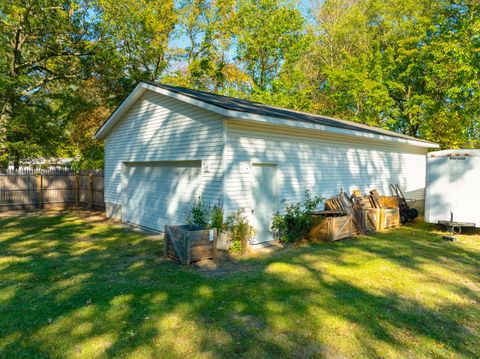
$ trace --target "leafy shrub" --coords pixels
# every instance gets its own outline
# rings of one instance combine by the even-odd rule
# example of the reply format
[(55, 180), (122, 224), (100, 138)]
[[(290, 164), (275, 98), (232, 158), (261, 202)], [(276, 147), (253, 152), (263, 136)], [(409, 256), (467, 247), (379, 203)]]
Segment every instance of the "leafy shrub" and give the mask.
[(210, 212), (210, 226), (211, 228), (215, 228), (217, 229), (217, 233), (219, 234), (223, 231), (224, 227), (224, 213), (221, 205), (214, 205)]
[(249, 240), (254, 236), (255, 232), (254, 228), (249, 224), (247, 216), (244, 213), (244, 209), (240, 209), (233, 213), (228, 216), (226, 222), (232, 244), (230, 251), (234, 253), (238, 253), (245, 254)]
[(214, 205), (212, 208), (204, 203), (201, 198), (198, 198), (193, 204), (188, 214), (187, 219), (187, 224), (200, 226), (204, 228), (216, 228), (219, 235), (224, 228), (224, 213), (221, 205), (219, 204)]
[(306, 189), (303, 203), (298, 202), (296, 203), (290, 203), (285, 200), (283, 202), (285, 206), (283, 213), (279, 212), (275, 213), (272, 219), (272, 230), (280, 236), (280, 241), (285, 242), (293, 242), (298, 241), (306, 235), (313, 225), (312, 218), (309, 214), (316, 210), (318, 206), (323, 199), (321, 196), (313, 196), (310, 191)]
[(204, 228), (216, 228), (218, 234), (222, 233), (226, 228), (229, 232), (229, 238), (232, 243), (230, 250), (234, 253), (245, 253), (249, 239), (253, 237), (254, 233), (254, 229), (249, 223), (243, 209), (238, 210), (228, 216), (224, 222), (224, 212), (221, 205), (217, 204), (211, 207), (203, 202), (201, 198), (198, 198), (191, 207), (187, 217), (187, 224), (200, 226)]
[(187, 224), (193, 225), (197, 225), (202, 227), (207, 228), (209, 223), (210, 211), (208, 207), (202, 200), (200, 196), (193, 204), (187, 217)]
[(304, 210), (306, 213), (310, 213), (318, 209), (319, 204), (325, 199), (321, 196), (315, 196), (311, 194), (310, 190), (306, 189), (304, 193), (304, 201), (303, 206)]

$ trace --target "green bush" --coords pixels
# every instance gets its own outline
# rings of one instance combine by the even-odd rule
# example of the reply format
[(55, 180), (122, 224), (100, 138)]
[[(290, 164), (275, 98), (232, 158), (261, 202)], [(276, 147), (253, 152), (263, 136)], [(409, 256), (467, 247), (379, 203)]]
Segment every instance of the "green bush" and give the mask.
[(210, 212), (210, 227), (212, 228), (216, 228), (219, 235), (224, 229), (225, 224), (224, 223), (224, 213), (221, 205), (214, 205), (211, 211)]
[(230, 250), (233, 253), (239, 253), (244, 254), (247, 248), (248, 242), (255, 234), (254, 228), (249, 224), (247, 216), (244, 213), (244, 209), (240, 209), (233, 213), (228, 216), (226, 222), (229, 233), (230, 239), (232, 243)]
[(203, 202), (200, 196), (193, 204), (187, 217), (187, 224), (193, 225), (197, 225), (202, 227), (207, 228), (209, 224), (210, 215), (210, 211), (207, 205)]
[(313, 224), (310, 213), (316, 210), (323, 199), (321, 196), (313, 196), (310, 191), (306, 189), (303, 203), (299, 202), (295, 203), (290, 203), (286, 200), (282, 201), (285, 205), (283, 213), (279, 212), (275, 213), (272, 219), (272, 230), (278, 234), (281, 242), (296, 242), (303, 238), (311, 228)]
[(203, 202), (201, 198), (198, 198), (193, 204), (187, 216), (187, 224), (200, 226), (204, 228), (216, 228), (219, 235), (223, 230), (225, 225), (224, 222), (224, 213), (221, 205), (217, 204), (211, 207)]
[(230, 251), (234, 253), (245, 253), (249, 240), (254, 236), (254, 229), (249, 223), (243, 209), (238, 210), (228, 216), (226, 220), (224, 220), (224, 212), (221, 205), (217, 204), (211, 207), (203, 202), (201, 198), (198, 198), (191, 207), (187, 216), (187, 224), (200, 226), (204, 228), (216, 228), (218, 234), (222, 233), (225, 229), (229, 231), (229, 238), (232, 243)]

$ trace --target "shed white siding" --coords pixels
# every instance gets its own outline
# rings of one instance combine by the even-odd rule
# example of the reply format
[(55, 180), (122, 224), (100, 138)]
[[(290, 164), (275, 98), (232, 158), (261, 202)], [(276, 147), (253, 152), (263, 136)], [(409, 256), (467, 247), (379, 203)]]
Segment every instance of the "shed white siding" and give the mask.
[(306, 188), (326, 197), (338, 193), (341, 188), (348, 192), (357, 188), (365, 192), (374, 188), (388, 195), (390, 183), (399, 183), (409, 198), (423, 199), (426, 173), (426, 149), (405, 145), (344, 136), (320, 134), (309, 131), (258, 125), (229, 119), (226, 126), (227, 138), (224, 156), (224, 178), (225, 194), (224, 201), (226, 211), (232, 211), (238, 208), (245, 208), (249, 214), (252, 208), (251, 185), (251, 163), (268, 163), (277, 164), (277, 183), (279, 200), (300, 201)]
[[(105, 200), (108, 210), (122, 203), (122, 178), (125, 163), (136, 162), (200, 160), (202, 164), (201, 182), (199, 193), (207, 201), (214, 203), (220, 199), (222, 191), (222, 155), (224, 139), (224, 122), (222, 116), (189, 104), (148, 90), (128, 111), (109, 133), (105, 143)], [(113, 216), (115, 213), (106, 213)]]
[[(305, 122), (278, 119), (256, 115), (251, 118), (237, 117), (206, 104), (206, 110), (200, 101), (182, 99), (181, 95), (155, 91), (146, 85), (139, 86), (111, 117), (112, 122), (103, 126), (98, 138), (105, 138), (105, 199), (108, 216), (115, 216), (150, 228), (161, 229), (163, 224), (182, 221), (189, 203), (198, 194), (206, 202), (212, 204), (222, 201), (225, 212), (230, 213), (240, 208), (246, 209), (252, 223), (263, 218), (262, 223), (267, 223), (273, 209), (280, 209), (282, 199), (300, 202), (306, 189), (310, 189), (313, 193), (327, 197), (337, 193), (341, 188), (348, 193), (357, 188), (364, 192), (375, 188), (384, 194), (389, 194), (389, 183), (399, 183), (408, 198), (424, 200), (427, 144), (403, 139), (381, 138), (363, 131), (337, 132), (319, 128), (305, 128)], [(190, 169), (184, 169), (186, 162), (196, 164)], [(180, 183), (189, 190), (179, 189)]]

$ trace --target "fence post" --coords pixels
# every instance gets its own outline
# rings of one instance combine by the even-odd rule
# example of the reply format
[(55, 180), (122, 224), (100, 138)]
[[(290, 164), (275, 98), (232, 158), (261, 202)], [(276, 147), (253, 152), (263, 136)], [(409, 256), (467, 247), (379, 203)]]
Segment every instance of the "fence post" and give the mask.
[(43, 207), (43, 177), (41, 173), (38, 173), (37, 176), (37, 183), (38, 201), (38, 207), (41, 208)]
[(89, 200), (89, 205), (90, 209), (93, 209), (94, 207), (94, 186), (93, 173), (89, 173), (89, 195), (90, 193)]
[(75, 175), (75, 185), (74, 189), (75, 193), (75, 205), (77, 209), (79, 207), (80, 197), (80, 176), (78, 172)]

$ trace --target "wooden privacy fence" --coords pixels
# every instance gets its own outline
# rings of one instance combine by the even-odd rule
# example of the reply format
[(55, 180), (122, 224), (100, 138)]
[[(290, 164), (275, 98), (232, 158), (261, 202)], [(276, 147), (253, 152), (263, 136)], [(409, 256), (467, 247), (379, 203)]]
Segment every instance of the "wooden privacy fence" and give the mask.
[(35, 208), (69, 206), (86, 207), (90, 209), (102, 209), (105, 207), (104, 200), (104, 178), (103, 171), (97, 170), (84, 170), (77, 172), (69, 170), (54, 169), (52, 170), (41, 170), (37, 171), (29, 170), (16, 170), (0, 171), (0, 211), (12, 210), (31, 209)]

